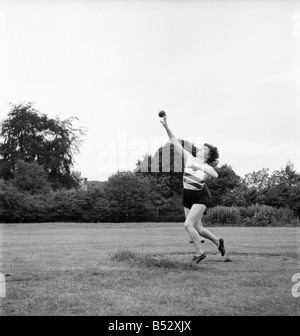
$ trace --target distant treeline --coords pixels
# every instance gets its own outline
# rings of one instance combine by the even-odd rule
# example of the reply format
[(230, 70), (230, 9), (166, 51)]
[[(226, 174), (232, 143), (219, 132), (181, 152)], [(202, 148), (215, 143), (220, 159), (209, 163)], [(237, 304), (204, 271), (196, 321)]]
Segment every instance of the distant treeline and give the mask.
[[(167, 222), (173, 221), (177, 222), (184, 221), (184, 216), (182, 204), (182, 177), (180, 173), (162, 173), (118, 172), (110, 177), (108, 181), (100, 188), (93, 188), (63, 189), (54, 191), (49, 185), (42, 168), (35, 163), (27, 163), (20, 161), (17, 165), (15, 178), (8, 181), (0, 180), (0, 223), (59, 222)], [(250, 187), (240, 180), (230, 167), (226, 165), (216, 169), (219, 173), (219, 178), (208, 182), (213, 198), (212, 202), (204, 219), (206, 225), (249, 226), (270, 226), (299, 225), (299, 202), (294, 203), (296, 194), (293, 185), (288, 188), (288, 179), (284, 179), (285, 186), (278, 182), (273, 188), (268, 187), (264, 188)], [(291, 172), (291, 167), (287, 167), (281, 172), (285, 177), (287, 172)]]

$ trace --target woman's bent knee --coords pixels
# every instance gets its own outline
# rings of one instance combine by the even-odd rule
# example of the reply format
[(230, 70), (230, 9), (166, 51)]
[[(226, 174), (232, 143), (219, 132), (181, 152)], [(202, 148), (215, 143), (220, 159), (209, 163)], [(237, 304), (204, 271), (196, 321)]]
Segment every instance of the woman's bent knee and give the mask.
[(184, 223), (185, 230), (186, 229), (188, 229), (194, 227), (196, 223), (190, 220), (186, 220)]
[(202, 226), (198, 225), (197, 229), (200, 235), (203, 234), (204, 230)]

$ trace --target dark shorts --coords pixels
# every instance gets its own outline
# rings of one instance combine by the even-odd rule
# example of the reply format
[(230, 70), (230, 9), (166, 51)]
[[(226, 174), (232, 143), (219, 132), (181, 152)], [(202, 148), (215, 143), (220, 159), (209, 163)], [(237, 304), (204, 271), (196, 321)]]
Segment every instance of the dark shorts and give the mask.
[(194, 203), (195, 204), (203, 204), (207, 207), (209, 206), (210, 200), (205, 190), (206, 189), (200, 190), (195, 190), (183, 189), (183, 206), (186, 208), (191, 209)]

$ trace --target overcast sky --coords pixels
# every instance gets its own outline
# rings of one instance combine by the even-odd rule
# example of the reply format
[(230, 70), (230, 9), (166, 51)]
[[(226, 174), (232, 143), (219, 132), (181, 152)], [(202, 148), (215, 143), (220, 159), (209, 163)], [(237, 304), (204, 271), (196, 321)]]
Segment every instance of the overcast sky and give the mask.
[(300, 46), (300, 2), (287, 0), (277, 1), (179, 1), (113, 1), (28, 1), (0, 1), (0, 120), (6, 117), (9, 107), (8, 103), (34, 102), (40, 111), (49, 115), (64, 118), (75, 116), (81, 120), (78, 124), (87, 128), (87, 134), (80, 153), (76, 158), (76, 169), (90, 180), (104, 180), (119, 169), (132, 169), (136, 161), (149, 151), (153, 153), (166, 139), (164, 130), (157, 115), (160, 110), (166, 110), (170, 127), (176, 136), (211, 143), (219, 148), (221, 164), (229, 164), (239, 176), (267, 167), (272, 171), (282, 168), (290, 159), (295, 165), (296, 170), (300, 172), (300, 119), (299, 114)]

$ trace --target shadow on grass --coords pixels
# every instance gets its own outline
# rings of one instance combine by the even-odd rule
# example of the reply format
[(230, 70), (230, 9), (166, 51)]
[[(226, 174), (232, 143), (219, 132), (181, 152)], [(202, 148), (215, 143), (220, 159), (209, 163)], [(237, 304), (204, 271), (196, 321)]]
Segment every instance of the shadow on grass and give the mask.
[(110, 254), (110, 258), (112, 261), (123, 262), (129, 263), (130, 265), (135, 266), (149, 268), (158, 268), (172, 270), (198, 270), (200, 265), (196, 265), (191, 262), (183, 262), (169, 259), (163, 256), (154, 256), (144, 255), (128, 250), (121, 250)]

